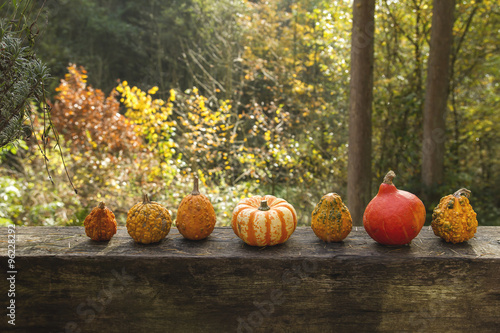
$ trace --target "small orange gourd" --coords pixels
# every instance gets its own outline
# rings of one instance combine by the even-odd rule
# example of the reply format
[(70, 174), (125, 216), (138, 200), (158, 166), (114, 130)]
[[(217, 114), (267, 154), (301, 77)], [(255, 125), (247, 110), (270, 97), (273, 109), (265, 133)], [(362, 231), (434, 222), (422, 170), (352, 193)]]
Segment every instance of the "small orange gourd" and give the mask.
[(143, 198), (143, 202), (139, 202), (130, 209), (127, 215), (126, 225), (129, 235), (138, 243), (146, 244), (158, 242), (167, 236), (170, 230), (172, 222), (169, 211), (165, 207), (158, 203), (150, 200), (146, 194)]
[(352, 219), (349, 211), (338, 194), (334, 193), (330, 193), (323, 196), (312, 213), (312, 217), (311, 226), (317, 237), (326, 242), (339, 242), (346, 238), (352, 229)]
[(109, 209), (105, 206), (104, 202), (100, 202), (98, 206), (94, 208), (88, 216), (84, 219), (84, 224), (86, 235), (95, 241), (109, 241), (117, 231), (117, 224), (114, 213)]
[(216, 217), (214, 209), (208, 197), (199, 192), (199, 182), (198, 177), (194, 176), (194, 184), (192, 193), (184, 198), (179, 205), (177, 214), (176, 225), (180, 233), (186, 238), (192, 240), (199, 240), (204, 239), (210, 235), (213, 231), (216, 223)]

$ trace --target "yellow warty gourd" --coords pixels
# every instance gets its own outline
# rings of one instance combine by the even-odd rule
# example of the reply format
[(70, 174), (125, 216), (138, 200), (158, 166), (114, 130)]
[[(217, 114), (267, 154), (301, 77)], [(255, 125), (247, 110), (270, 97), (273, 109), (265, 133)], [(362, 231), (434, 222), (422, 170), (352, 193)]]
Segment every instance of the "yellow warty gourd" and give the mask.
[(434, 210), (432, 217), (432, 228), (435, 235), (440, 237), (447, 242), (458, 243), (466, 241), (472, 238), (476, 232), (478, 224), (476, 217), (476, 214), (469, 202), (470, 191), (466, 189), (460, 189), (452, 195), (450, 195), (443, 197), (438, 205)]
[(172, 222), (170, 214), (167, 209), (157, 202), (150, 201), (147, 195), (144, 195), (143, 202), (139, 202), (130, 209), (127, 215), (126, 227), (129, 234), (137, 243), (147, 244), (161, 241), (169, 233)]

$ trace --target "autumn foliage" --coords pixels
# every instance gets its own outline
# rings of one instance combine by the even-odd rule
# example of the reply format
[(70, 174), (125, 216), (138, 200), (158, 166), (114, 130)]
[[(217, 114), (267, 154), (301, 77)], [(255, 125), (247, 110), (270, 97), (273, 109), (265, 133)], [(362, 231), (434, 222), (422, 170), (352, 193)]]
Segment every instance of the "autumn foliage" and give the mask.
[[(47, 145), (48, 168), (55, 181), (55, 187), (48, 182), (44, 162), (33, 153), (37, 148), (33, 141), (4, 154), (6, 176), (0, 175), (0, 195), (10, 204), (0, 205), (0, 218), (36, 224), (80, 223), (101, 199), (115, 211), (118, 222), (124, 223), (127, 211), (145, 192), (172, 209), (173, 219), (181, 199), (189, 193), (193, 174), (197, 174), (215, 209), (218, 223), (226, 226), (236, 203), (247, 196), (271, 194), (285, 198), (297, 208), (299, 224), (308, 224), (315, 205), (325, 193), (335, 192), (345, 197), (347, 171), (350, 57), (351, 53), (352, 1), (305, 0), (301, 1), (180, 1), (177, 7), (161, 1), (149, 6), (129, 0), (105, 2), (87, 0), (60, 4), (40, 46), (56, 71), (53, 76), (63, 77), (56, 91), (51, 91), (53, 125), (60, 134), (60, 142), (70, 176), (79, 192), (76, 197), (68, 186), (52, 137)], [(498, 2), (484, 1), (457, 3), (454, 30), (454, 47), (450, 61), (452, 65), (446, 129), (438, 139), (445, 139), (447, 176), (443, 180), (443, 194), (464, 186), (476, 193), (478, 218), (486, 224), (499, 219), (498, 192), (500, 160), (490, 152), (498, 151), (499, 113), (495, 111), (499, 100), (498, 14)], [(373, 184), (389, 169), (395, 169), (410, 191), (417, 193), (421, 185), (422, 113), (429, 48), (432, 0), (400, 2), (396, 7), (384, 0), (379, 3), (375, 12), (375, 56), (372, 129)], [(71, 65), (66, 69), (68, 55), (89, 70), (89, 79), (84, 68)], [(34, 136), (46, 140), (47, 128), (40, 126)], [(33, 120), (35, 127), (45, 122)]]
[(96, 150), (112, 154), (122, 151), (130, 152), (137, 151), (142, 141), (136, 134), (134, 126), (129, 120), (119, 113), (120, 105), (116, 98), (117, 93), (113, 91), (107, 98), (102, 91), (87, 85), (87, 76), (84, 68), (78, 68), (74, 65), (70, 65), (67, 73), (56, 90), (58, 94), (52, 107), (52, 114), (53, 124), (66, 140), (72, 142), (71, 149), (80, 152)]
[(121, 107), (118, 97), (118, 92), (114, 89), (108, 97), (100, 90), (88, 85), (86, 72), (83, 67), (78, 68), (74, 65), (69, 65), (67, 74), (56, 89), (58, 93), (52, 106), (52, 121), (58, 132), (62, 134), (67, 148), (71, 155), (67, 158), (69, 167), (75, 186), (79, 190), (82, 201), (89, 205), (104, 198), (110, 206), (121, 207), (115, 212), (126, 211), (126, 205), (132, 203), (133, 199), (128, 196), (132, 193), (142, 194), (144, 190), (154, 191), (162, 181), (162, 177), (159, 171), (160, 164), (148, 141), (148, 137), (145, 132), (145, 128), (149, 130), (148, 124), (139, 123), (133, 117), (129, 118), (120, 113)]

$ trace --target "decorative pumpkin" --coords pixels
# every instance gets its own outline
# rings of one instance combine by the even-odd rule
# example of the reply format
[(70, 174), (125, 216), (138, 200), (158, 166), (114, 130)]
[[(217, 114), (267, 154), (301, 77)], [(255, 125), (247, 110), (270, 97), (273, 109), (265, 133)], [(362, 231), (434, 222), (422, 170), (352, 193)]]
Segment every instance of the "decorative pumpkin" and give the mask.
[(291, 235), (295, 230), (297, 223), (297, 215), (294, 208), (286, 200), (269, 195), (262, 196), (256, 196), (244, 199), (238, 203), (233, 212), (231, 224), (236, 235), (249, 245), (254, 246), (269, 246), (284, 243)]
[(478, 222), (476, 218), (476, 214), (469, 202), (470, 191), (464, 188), (462, 188), (453, 194), (441, 198), (440, 202), (433, 212), (431, 225), (435, 235), (440, 237), (447, 242), (458, 243), (471, 239), (477, 231)]
[(98, 206), (94, 208), (88, 216), (84, 219), (84, 224), (86, 235), (95, 241), (109, 241), (117, 231), (117, 224), (114, 213), (109, 209), (105, 206), (104, 202), (100, 202)]
[(312, 213), (312, 219), (311, 226), (317, 237), (326, 242), (339, 242), (346, 238), (352, 229), (352, 219), (349, 211), (338, 194), (334, 193), (330, 193), (323, 196)]
[(392, 181), (396, 175), (393, 171), (389, 171), (385, 177), (383, 183), (380, 185), (378, 193), (371, 201), (366, 208), (363, 218), (364, 227), (368, 234), (377, 242), (384, 245), (402, 245), (410, 243), (412, 239), (416, 237), (424, 225), (426, 213), (425, 208), (421, 200), (413, 194), (406, 191), (399, 190), (394, 186)]
[(199, 192), (199, 186), (198, 177), (194, 177), (194, 185), (192, 193), (184, 198), (181, 202), (178, 208), (176, 223), (179, 232), (186, 238), (192, 240), (200, 240), (209, 236), (214, 229), (216, 221), (215, 211), (208, 197)]
[(126, 226), (129, 234), (137, 243), (147, 244), (161, 241), (169, 233), (172, 222), (170, 214), (167, 209), (157, 202), (150, 201), (147, 195), (144, 195), (143, 202), (139, 202), (130, 209), (127, 215)]

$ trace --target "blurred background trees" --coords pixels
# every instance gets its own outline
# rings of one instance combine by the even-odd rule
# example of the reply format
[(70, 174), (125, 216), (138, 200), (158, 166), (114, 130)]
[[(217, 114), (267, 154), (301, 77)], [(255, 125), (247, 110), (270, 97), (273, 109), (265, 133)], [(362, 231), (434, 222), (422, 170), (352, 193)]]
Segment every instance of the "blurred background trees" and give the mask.
[[(11, 221), (21, 224), (79, 224), (98, 200), (105, 200), (123, 224), (128, 209), (147, 191), (174, 212), (180, 201), (190, 190), (192, 173), (197, 173), (204, 184), (202, 189), (214, 203), (219, 225), (228, 225), (233, 207), (241, 198), (254, 194), (273, 194), (284, 197), (296, 207), (301, 224), (308, 224), (314, 204), (326, 193), (335, 192), (346, 197), (352, 12), (351, 1), (294, 0), (249, 1), (239, 0), (103, 1), (91, 0), (47, 0), (37, 20), (36, 54), (47, 64), (53, 77), (47, 89), (52, 111), (53, 125), (60, 133), (60, 145), (78, 194), (72, 193), (52, 139), (48, 137), (47, 156), (55, 184), (48, 182), (43, 157), (38, 155), (35, 140), (29, 140), (8, 151), (1, 150), (0, 181), (0, 223)], [(447, 102), (443, 180), (438, 192), (444, 195), (464, 186), (472, 190), (472, 201), (481, 224), (500, 224), (500, 106), (500, 46), (500, 5), (496, 0), (456, 3), (450, 66), (450, 88)], [(384, 175), (390, 168), (397, 172), (397, 187), (421, 194), (423, 118), (429, 52), (432, 0), (393, 1), (376, 0), (373, 84), (371, 194), (375, 194)], [(44, 134), (41, 108), (34, 108), (30, 118), (38, 129), (38, 137)], [(38, 9), (44, 1), (26, 1)], [(430, 212), (437, 202), (424, 202)]]

